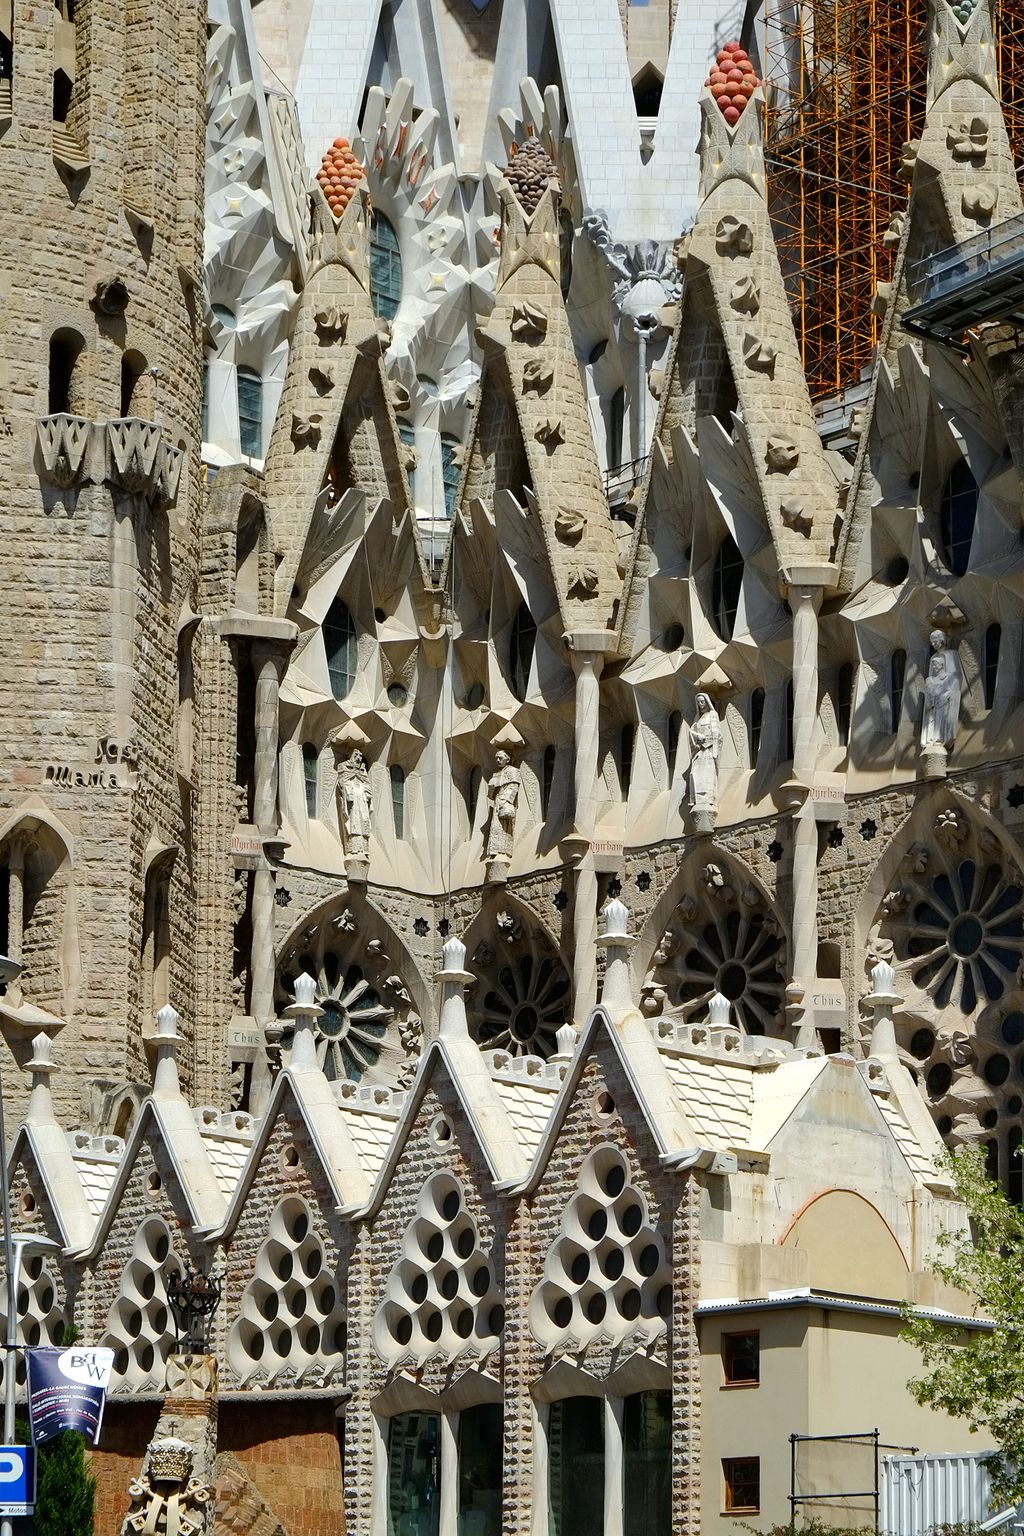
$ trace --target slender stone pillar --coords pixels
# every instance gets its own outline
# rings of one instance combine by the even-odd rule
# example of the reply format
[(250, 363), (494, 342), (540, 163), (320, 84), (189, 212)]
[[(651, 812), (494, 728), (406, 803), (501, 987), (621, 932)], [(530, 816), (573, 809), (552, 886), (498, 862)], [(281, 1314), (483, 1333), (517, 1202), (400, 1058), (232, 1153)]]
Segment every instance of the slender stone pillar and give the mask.
[(793, 612), (793, 735), (794, 751), (793, 762), (794, 778), (809, 783), (816, 766), (814, 735), (817, 716), (818, 692), (818, 616), (823, 594), (820, 586), (796, 585), (790, 587), (790, 602)]
[[(279, 687), (284, 658), (281, 646), (271, 641), (255, 640), (251, 649), (255, 679), (254, 823), (262, 838), (274, 838), (278, 830), (278, 787)], [(254, 874), (252, 900), (252, 936), (250, 957), (251, 1013), (262, 1031), (275, 1019), (274, 998), (275, 968), (274, 935), (274, 899), (277, 876), (262, 858)], [(263, 1112), (271, 1081), (265, 1046), (260, 1049), (253, 1066), (251, 1095), (254, 1113)]]
[(574, 785), (575, 807), (573, 842), (577, 851), (574, 900), (573, 1008), (575, 1021), (580, 1028), (597, 999), (597, 958), (596, 954), (598, 877), (590, 847), (596, 812), (600, 715), (600, 676), (605, 657), (613, 649), (614, 639), (607, 631), (580, 632), (568, 637), (576, 680)]

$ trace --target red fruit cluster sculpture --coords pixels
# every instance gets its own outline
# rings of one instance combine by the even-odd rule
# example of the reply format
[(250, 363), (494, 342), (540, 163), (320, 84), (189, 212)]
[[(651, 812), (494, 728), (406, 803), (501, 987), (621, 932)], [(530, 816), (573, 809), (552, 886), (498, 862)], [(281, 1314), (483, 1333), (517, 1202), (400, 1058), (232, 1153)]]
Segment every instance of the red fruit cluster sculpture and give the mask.
[(332, 146), (326, 153), (316, 179), (322, 190), (332, 213), (336, 219), (341, 217), (349, 203), (359, 183), (365, 176), (365, 172), (350, 146), (348, 139), (342, 137), (334, 140)]
[(753, 92), (760, 83), (753, 65), (746, 52), (739, 43), (734, 41), (727, 44), (716, 54), (716, 64), (705, 83), (709, 87), (724, 118), (730, 126), (736, 123)]

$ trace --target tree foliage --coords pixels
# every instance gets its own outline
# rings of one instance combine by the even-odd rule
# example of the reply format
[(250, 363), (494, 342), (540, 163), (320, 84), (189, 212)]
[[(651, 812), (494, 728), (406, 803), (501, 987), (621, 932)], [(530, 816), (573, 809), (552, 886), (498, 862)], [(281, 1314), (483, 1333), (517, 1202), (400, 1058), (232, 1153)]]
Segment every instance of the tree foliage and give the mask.
[(945, 1158), (958, 1196), (965, 1202), (971, 1232), (951, 1231), (939, 1236), (939, 1252), (931, 1267), (943, 1280), (976, 1298), (977, 1312), (991, 1320), (991, 1329), (959, 1332), (910, 1309), (904, 1335), (921, 1351), (926, 1374), (908, 1383), (915, 1400), (967, 1420), (973, 1432), (983, 1433), (999, 1453), (988, 1460), (994, 1502), (1008, 1506), (1024, 1499), (1024, 1214), (986, 1174), (981, 1148), (962, 1148)]
[(37, 1536), (92, 1536), (93, 1528), (96, 1478), (88, 1473), (84, 1442), (80, 1434), (69, 1430), (60, 1434), (40, 1449), (37, 1470), (37, 1493), (35, 1509), (35, 1527)]

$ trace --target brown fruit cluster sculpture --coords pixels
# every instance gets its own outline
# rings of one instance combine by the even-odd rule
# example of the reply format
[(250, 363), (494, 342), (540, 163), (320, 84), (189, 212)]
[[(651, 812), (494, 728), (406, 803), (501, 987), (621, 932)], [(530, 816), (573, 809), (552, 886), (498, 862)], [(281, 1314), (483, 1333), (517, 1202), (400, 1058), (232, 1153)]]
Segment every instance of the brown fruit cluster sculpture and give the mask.
[(538, 138), (530, 137), (520, 146), (512, 145), (505, 175), (525, 213), (530, 217), (534, 213), (550, 180), (557, 178), (557, 170)]
[(347, 138), (335, 138), (331, 147), (325, 154), (316, 178), (335, 218), (340, 219), (360, 183), (365, 177), (365, 171), (353, 151)]
[(705, 83), (709, 87), (726, 122), (731, 126), (737, 122), (750, 97), (760, 83), (752, 62), (738, 41), (728, 43), (716, 54), (716, 64)]

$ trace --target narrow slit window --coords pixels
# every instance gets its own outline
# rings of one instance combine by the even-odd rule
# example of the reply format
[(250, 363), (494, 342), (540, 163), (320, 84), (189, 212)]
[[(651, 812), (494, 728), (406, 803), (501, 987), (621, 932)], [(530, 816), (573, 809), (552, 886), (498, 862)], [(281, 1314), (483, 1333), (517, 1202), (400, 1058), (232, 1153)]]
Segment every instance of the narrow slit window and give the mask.
[(670, 788), (674, 780), (675, 766), (678, 753), (678, 747), (682, 725), (682, 716), (680, 711), (672, 711), (668, 718), (666, 728), (666, 763), (668, 784)]
[(712, 622), (723, 641), (731, 639), (734, 631), (741, 593), (744, 568), (743, 556), (731, 534), (726, 534), (718, 548), (712, 570)]
[(306, 743), (302, 745), (303, 775), (306, 810), (309, 818), (314, 819), (317, 815), (318, 775), (319, 761), (319, 755), (315, 746), (310, 743)]
[(998, 673), (1001, 638), (1001, 627), (999, 623), (993, 623), (987, 627), (985, 634), (984, 651), (984, 674), (983, 679), (985, 707), (990, 710), (994, 705)]
[(509, 655), (510, 678), (513, 694), (521, 701), (525, 700), (528, 690), (537, 634), (536, 625), (526, 603), (520, 605), (513, 621), (510, 638)]
[(554, 780), (557, 756), (556, 748), (552, 745), (548, 745), (544, 750), (542, 762), (541, 793), (541, 801), (542, 813), (545, 817), (549, 811)]
[(322, 625), (332, 697), (339, 701), (347, 697), (355, 681), (357, 665), (357, 639), (355, 625), (347, 606), (340, 598), (335, 598)]
[(906, 666), (906, 651), (898, 648), (891, 653), (889, 668), (889, 682), (890, 730), (893, 735), (897, 734), (902, 714)]
[(396, 839), (401, 840), (404, 836), (405, 806), (406, 772), (400, 765), (390, 765), (389, 772), (393, 820)]
[(630, 722), (621, 727), (619, 735), (618, 767), (622, 798), (627, 800), (630, 792), (635, 742), (635, 726)]
[(261, 459), (263, 454), (262, 378), (254, 370), (244, 367), (238, 367), (236, 377), (240, 450), (243, 457)]
[(748, 723), (749, 734), (750, 767), (756, 769), (761, 740), (765, 699), (765, 690), (758, 688), (752, 692), (750, 699)]
[(854, 666), (850, 663), (844, 663), (839, 669), (837, 681), (836, 718), (839, 744), (846, 747), (849, 743), (852, 722), (854, 699)]
[(372, 307), (377, 316), (390, 320), (396, 316), (401, 299), (402, 289), (402, 261), (398, 237), (390, 221), (382, 213), (376, 212), (372, 215), (370, 241), (370, 288)]
[(784, 760), (788, 761), (793, 759), (794, 755), (794, 687), (792, 677), (786, 682), (784, 701), (785, 714), (784, 718), (785, 730), (785, 741)]
[(460, 476), (458, 460), (459, 440), (449, 434), (442, 434), (441, 441), (442, 476), (445, 508), (445, 517), (449, 520), (453, 517)]
[(939, 522), (940, 543), (944, 560), (951, 573), (961, 577), (968, 570), (978, 505), (978, 485), (966, 461), (959, 458), (946, 479), (940, 503)]

